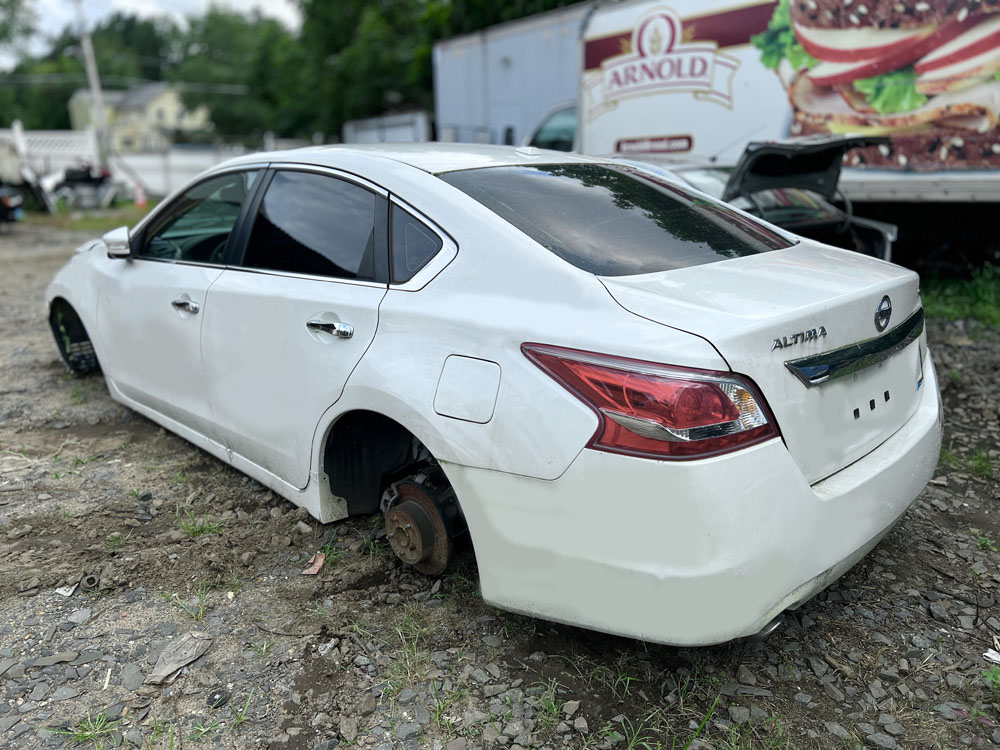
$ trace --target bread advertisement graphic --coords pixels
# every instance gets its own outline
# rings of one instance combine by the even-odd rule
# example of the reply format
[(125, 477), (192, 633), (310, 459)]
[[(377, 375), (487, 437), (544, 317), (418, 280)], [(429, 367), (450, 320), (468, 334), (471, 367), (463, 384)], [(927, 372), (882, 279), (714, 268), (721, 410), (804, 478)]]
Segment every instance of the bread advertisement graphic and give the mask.
[(850, 166), (919, 170), (985, 169), (1000, 166), (1000, 0), (782, 0), (776, 5), (766, 30), (751, 37), (763, 64), (777, 73), (786, 89), (793, 112), (790, 136), (823, 133), (854, 133), (889, 136), (892, 144), (855, 151), (847, 158)]

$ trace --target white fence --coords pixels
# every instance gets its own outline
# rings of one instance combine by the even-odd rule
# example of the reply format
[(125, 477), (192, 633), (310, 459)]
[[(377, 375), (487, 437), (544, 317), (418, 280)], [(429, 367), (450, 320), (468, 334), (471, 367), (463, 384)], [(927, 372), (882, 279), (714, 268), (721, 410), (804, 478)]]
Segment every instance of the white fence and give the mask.
[[(17, 120), (10, 129), (0, 129), (0, 180), (17, 185), (24, 179), (45, 184), (50, 188), (67, 168), (95, 165), (99, 163), (99, 147), (94, 130), (76, 131), (25, 131)], [(205, 170), (225, 160), (246, 152), (242, 147), (192, 147), (176, 146), (162, 153), (140, 153), (112, 154), (109, 159), (109, 167), (114, 181), (127, 185), (130, 189), (139, 184), (148, 195), (162, 197), (185, 184)]]
[(114, 179), (131, 185), (139, 183), (147, 194), (161, 197), (184, 185), (205, 170), (228, 159), (245, 152), (243, 149), (221, 148), (192, 148), (176, 146), (162, 153), (138, 153), (114, 154), (110, 159), (110, 168)]
[(43, 175), (61, 171), (67, 168), (97, 163), (98, 145), (95, 133), (91, 130), (81, 131), (25, 131), (16, 120), (10, 129), (0, 129), (0, 146), (10, 159), (16, 159), (16, 163), (4, 160), (1, 175), (5, 181), (18, 182), (26, 168), (38, 175)]

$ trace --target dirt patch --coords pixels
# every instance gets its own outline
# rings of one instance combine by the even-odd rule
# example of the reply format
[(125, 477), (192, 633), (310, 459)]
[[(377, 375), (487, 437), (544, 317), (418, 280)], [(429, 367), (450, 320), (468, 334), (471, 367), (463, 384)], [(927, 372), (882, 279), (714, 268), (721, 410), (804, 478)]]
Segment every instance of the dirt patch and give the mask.
[[(699, 650), (659, 647), (500, 612), (481, 603), (472, 566), (437, 580), (413, 574), (396, 561), (384, 541), (378, 517), (322, 526), (253, 481), (110, 400), (102, 378), (68, 376), (49, 334), (41, 291), (84, 235), (20, 225), (0, 238), (0, 689), (0, 744), (11, 747), (92, 746), (324, 748), (352, 744), (362, 747), (686, 747), (744, 748), (945, 747), (999, 743), (1000, 672), (986, 677), (982, 654), (1000, 632), (996, 595), (1000, 522), (997, 511), (1000, 411), (993, 395), (1000, 358), (997, 334), (977, 327), (931, 321), (929, 329), (946, 406), (946, 451), (936, 479), (874, 553), (825, 593), (787, 616), (784, 628), (762, 643), (747, 641)], [(143, 684), (165, 649), (191, 630), (211, 639), (210, 648), (165, 686)], [(298, 575), (309, 556), (324, 547), (328, 561), (317, 577)]]

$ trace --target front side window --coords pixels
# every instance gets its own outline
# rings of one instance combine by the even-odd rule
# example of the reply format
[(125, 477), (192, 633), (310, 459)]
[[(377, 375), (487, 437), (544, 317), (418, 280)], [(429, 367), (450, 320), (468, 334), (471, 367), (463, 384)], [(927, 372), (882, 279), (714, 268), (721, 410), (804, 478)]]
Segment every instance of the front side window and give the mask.
[(145, 230), (137, 256), (142, 258), (216, 264), (222, 263), (228, 239), (239, 216), (242, 205), (260, 172), (259, 171), (233, 172), (210, 178), (192, 187), (181, 196)]
[(572, 151), (578, 125), (578, 120), (575, 106), (556, 111), (542, 124), (532, 138), (529, 145), (541, 148), (563, 151)]
[(337, 178), (308, 172), (286, 171), (275, 174), (261, 203), (249, 240), (243, 265), (250, 268), (347, 279), (371, 280), (375, 278), (375, 221), (378, 195), (364, 188)]
[(398, 206), (393, 206), (391, 223), (392, 263), (392, 282), (397, 283), (407, 282), (440, 251), (443, 244), (441, 238), (422, 222), (408, 212)]
[(443, 173), (437, 176), (472, 197), (553, 253), (578, 268), (598, 275), (617, 276), (659, 272), (749, 255), (792, 246), (793, 242), (722, 203), (709, 200), (670, 182), (626, 166), (597, 164), (566, 163), (525, 167), (491, 167)]

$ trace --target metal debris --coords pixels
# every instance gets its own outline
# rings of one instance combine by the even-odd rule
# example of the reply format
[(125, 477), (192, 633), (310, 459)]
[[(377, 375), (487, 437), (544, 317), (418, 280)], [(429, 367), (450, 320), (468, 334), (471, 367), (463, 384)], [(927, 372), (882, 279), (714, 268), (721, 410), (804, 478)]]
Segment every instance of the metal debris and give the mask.
[(322, 568), (325, 561), (325, 554), (322, 552), (317, 552), (309, 558), (306, 568), (301, 571), (300, 575), (316, 575), (320, 570)]

